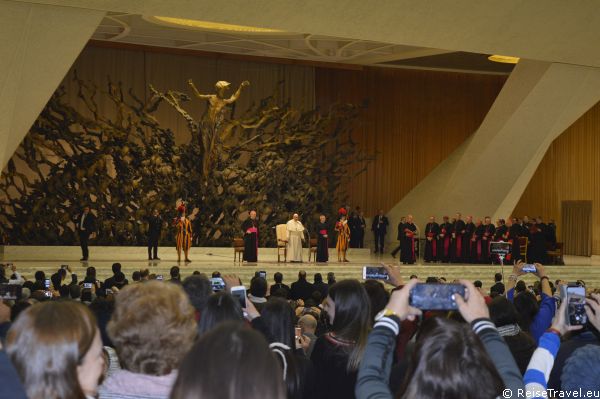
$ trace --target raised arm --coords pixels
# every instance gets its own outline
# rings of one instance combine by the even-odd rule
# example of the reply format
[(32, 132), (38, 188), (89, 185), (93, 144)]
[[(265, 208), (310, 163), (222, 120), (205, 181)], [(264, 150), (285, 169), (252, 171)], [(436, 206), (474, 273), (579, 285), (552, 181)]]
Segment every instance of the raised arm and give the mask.
[(243, 88), (248, 86), (251, 84), (247, 81), (243, 81), (240, 85), (236, 92), (228, 99), (224, 101), (226, 102), (224, 103), (229, 104), (234, 103), (239, 97)]
[(193, 82), (193, 80), (192, 79), (188, 79), (188, 83), (192, 89), (194, 93), (198, 98), (203, 99), (208, 99), (213, 95), (205, 95), (200, 93)]

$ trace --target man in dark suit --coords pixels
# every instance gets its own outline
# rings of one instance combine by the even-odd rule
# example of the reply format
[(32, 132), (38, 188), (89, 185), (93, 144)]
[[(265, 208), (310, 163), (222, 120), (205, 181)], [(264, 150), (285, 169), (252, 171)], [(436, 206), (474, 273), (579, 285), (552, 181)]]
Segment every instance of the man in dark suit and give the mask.
[(87, 261), (89, 257), (88, 242), (90, 238), (94, 238), (96, 235), (96, 221), (94, 215), (90, 211), (90, 206), (85, 206), (82, 213), (77, 217), (76, 222), (76, 226), (78, 233), (80, 241), (80, 245), (82, 250), (82, 257), (81, 261)]
[(152, 216), (149, 217), (148, 222), (148, 260), (160, 260), (157, 255), (159, 239), (160, 238), (163, 222), (158, 209), (154, 209)]
[(379, 253), (383, 254), (384, 248), (384, 244), (385, 236), (387, 232), (387, 227), (389, 224), (387, 217), (384, 214), (383, 210), (379, 210), (378, 215), (374, 217), (372, 225), (372, 229), (375, 239), (375, 253)]
[(311, 297), (314, 290), (314, 286), (306, 280), (306, 273), (304, 270), (300, 270), (298, 276), (298, 281), (291, 284), (291, 290), (290, 295), (291, 299), (296, 300), (301, 299), (305, 301)]

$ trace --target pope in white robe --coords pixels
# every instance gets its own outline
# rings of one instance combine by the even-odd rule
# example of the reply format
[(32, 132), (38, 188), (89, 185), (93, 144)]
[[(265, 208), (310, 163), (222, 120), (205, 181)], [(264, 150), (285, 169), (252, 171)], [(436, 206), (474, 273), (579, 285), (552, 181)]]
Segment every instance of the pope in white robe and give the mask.
[(298, 214), (294, 214), (292, 220), (288, 221), (286, 225), (287, 237), (287, 259), (293, 262), (302, 262), (302, 243), (304, 240), (304, 227), (300, 221)]

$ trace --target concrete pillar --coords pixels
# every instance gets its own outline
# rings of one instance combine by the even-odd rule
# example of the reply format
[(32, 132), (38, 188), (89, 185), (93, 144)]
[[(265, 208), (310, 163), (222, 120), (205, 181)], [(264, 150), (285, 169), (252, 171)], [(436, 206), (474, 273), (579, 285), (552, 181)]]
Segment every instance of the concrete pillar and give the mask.
[(0, 163), (0, 169), (3, 169), (53, 93), (97, 27), (106, 12), (92, 10), (46, 5), (13, 2), (0, 0)]
[(476, 216), (508, 217), (514, 208), (552, 141), (600, 99), (600, 68), (522, 60), (512, 73), (479, 129), (470, 138), (397, 204), (389, 213), (391, 223), (395, 227), (402, 216), (412, 212), (419, 226), (423, 229), (429, 215), (434, 215), (439, 218), (444, 215), (452, 216), (458, 211)]

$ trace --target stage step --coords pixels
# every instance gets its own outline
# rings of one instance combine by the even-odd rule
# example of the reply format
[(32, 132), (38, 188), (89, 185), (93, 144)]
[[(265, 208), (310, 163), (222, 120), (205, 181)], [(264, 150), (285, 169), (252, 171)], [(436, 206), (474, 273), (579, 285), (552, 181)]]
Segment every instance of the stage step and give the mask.
[[(31, 280), (36, 270), (43, 270), (47, 273), (53, 273), (63, 264), (69, 264), (81, 279), (85, 274), (85, 267), (96, 266), (98, 278), (103, 280), (111, 275), (111, 266), (113, 262), (120, 262), (128, 279), (134, 271), (147, 268), (153, 273), (163, 275), (165, 279), (169, 279), (169, 271), (172, 266), (177, 265), (175, 249), (171, 248), (159, 248), (159, 256), (164, 260), (158, 261), (146, 261), (147, 253), (145, 247), (90, 247), (90, 262), (79, 262), (80, 252), (79, 247), (48, 247), (6, 246), (0, 256), (2, 263), (13, 262), (25, 277)], [(224, 274), (237, 274), (247, 286), (255, 272), (261, 270), (266, 271), (268, 282), (273, 283), (273, 274), (278, 271), (284, 273), (284, 281), (288, 284), (296, 280), (298, 271), (305, 270), (311, 282), (313, 274), (319, 272), (325, 279), (328, 272), (334, 272), (338, 281), (347, 278), (362, 279), (362, 266), (369, 264), (376, 264), (382, 261), (397, 264), (397, 260), (388, 255), (378, 256), (370, 253), (369, 249), (353, 249), (348, 253), (349, 263), (331, 262), (327, 264), (304, 263), (300, 264), (284, 263), (277, 263), (276, 248), (259, 248), (259, 262), (255, 264), (238, 263), (233, 261), (233, 248), (191, 248), (190, 257), (193, 262), (189, 264), (179, 264), (183, 278), (197, 270), (210, 276), (213, 271), (218, 271)], [(406, 280), (413, 273), (423, 280), (429, 276), (444, 277), (450, 282), (456, 279), (481, 280), (487, 290), (493, 283), (494, 274), (501, 271), (500, 265), (419, 264), (415, 265), (400, 265), (401, 273)], [(565, 257), (566, 266), (546, 266), (548, 275), (553, 283), (557, 278), (569, 281), (584, 280), (588, 287), (600, 288), (600, 266), (589, 258)], [(528, 275), (523, 279), (529, 283), (535, 280), (534, 276)], [(511, 267), (503, 267), (506, 279), (510, 273)], [(335, 261), (337, 257), (334, 251), (330, 251), (330, 257)]]

